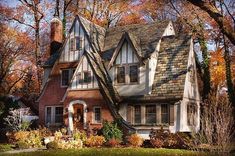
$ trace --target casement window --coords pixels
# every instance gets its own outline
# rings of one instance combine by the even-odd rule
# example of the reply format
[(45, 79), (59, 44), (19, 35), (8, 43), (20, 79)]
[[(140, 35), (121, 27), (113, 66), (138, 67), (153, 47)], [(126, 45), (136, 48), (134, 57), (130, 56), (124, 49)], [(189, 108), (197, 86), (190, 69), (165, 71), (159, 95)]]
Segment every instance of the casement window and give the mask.
[(141, 105), (135, 105), (134, 108), (134, 120), (135, 124), (140, 124), (141, 122)]
[(149, 124), (156, 123), (156, 105), (146, 105), (146, 123)]
[(196, 103), (188, 103), (187, 106), (187, 122), (189, 126), (193, 126), (196, 125), (196, 121), (197, 107)]
[(94, 123), (101, 123), (101, 107), (94, 107), (93, 109), (94, 113), (93, 111), (94, 115), (94, 120), (93, 118)]
[(77, 75), (78, 80), (79, 84), (88, 83), (88, 84), (92, 82), (92, 80), (91, 71), (85, 71), (81, 72), (78, 72)]
[(131, 65), (130, 67), (130, 71), (129, 69), (130, 73), (129, 72), (130, 79), (130, 83), (137, 82), (138, 82), (138, 66), (136, 65)]
[(136, 64), (128, 64), (121, 66), (117, 66), (116, 69), (116, 83), (119, 84), (127, 84), (138, 83), (139, 79), (139, 71), (138, 67), (140, 67)]
[(67, 68), (66, 70), (62, 70), (62, 84), (61, 82), (62, 86), (68, 86), (69, 82), (69, 71)]
[(45, 121), (46, 125), (48, 125), (59, 124), (59, 125), (63, 123), (63, 106), (46, 106), (45, 111)]
[(62, 69), (61, 72), (61, 86), (63, 87), (68, 86), (71, 79), (75, 71), (75, 69), (73, 68), (69, 69)]
[(82, 38), (80, 37), (76, 37), (76, 50), (81, 50), (82, 46)]
[(123, 66), (121, 67), (117, 67), (117, 83), (125, 83), (125, 67)]
[(161, 123), (164, 124), (168, 124), (169, 122), (169, 109), (168, 104), (161, 104)]
[(137, 125), (142, 124), (146, 124), (167, 125), (174, 126), (175, 118), (174, 111), (174, 105), (172, 104), (156, 104), (140, 105), (136, 105), (136, 103), (133, 107), (133, 105), (128, 105), (127, 112), (127, 121), (128, 121), (133, 124)]
[(72, 38), (70, 40), (70, 51), (74, 51), (75, 49), (75, 40), (76, 39)]

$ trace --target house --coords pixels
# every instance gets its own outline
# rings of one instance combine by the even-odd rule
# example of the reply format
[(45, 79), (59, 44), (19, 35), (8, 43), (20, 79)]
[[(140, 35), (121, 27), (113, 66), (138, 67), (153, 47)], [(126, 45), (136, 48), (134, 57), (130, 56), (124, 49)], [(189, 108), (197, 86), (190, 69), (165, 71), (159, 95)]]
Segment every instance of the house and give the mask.
[(199, 129), (199, 107), (200, 99), (196, 72), (195, 55), (193, 49), (193, 41), (190, 35), (186, 34), (176, 34), (173, 25), (172, 21), (154, 22), (147, 24), (137, 24), (106, 29), (95, 24), (80, 16), (76, 16), (64, 42), (62, 44), (62, 23), (58, 17), (53, 18), (51, 24), (51, 55), (44, 65), (44, 86), (38, 100), (39, 104), (39, 119), (40, 124), (55, 126), (66, 125), (71, 133), (76, 128), (81, 129), (94, 128), (102, 128), (102, 120), (112, 121), (116, 119), (120, 120), (126, 130), (134, 130), (144, 137), (148, 137), (149, 133), (152, 128), (156, 129), (161, 127), (168, 129), (172, 132), (189, 132), (194, 128)]

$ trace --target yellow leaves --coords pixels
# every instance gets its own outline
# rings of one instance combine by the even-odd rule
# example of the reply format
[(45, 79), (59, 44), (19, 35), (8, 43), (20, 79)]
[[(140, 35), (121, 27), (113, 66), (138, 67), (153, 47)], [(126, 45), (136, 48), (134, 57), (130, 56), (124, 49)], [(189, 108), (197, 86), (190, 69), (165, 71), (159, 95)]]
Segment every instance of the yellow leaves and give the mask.
[(211, 55), (210, 66), (211, 80), (213, 85), (217, 86), (225, 81), (226, 77), (225, 76), (225, 62), (223, 56), (223, 48), (219, 48), (215, 51), (210, 53)]

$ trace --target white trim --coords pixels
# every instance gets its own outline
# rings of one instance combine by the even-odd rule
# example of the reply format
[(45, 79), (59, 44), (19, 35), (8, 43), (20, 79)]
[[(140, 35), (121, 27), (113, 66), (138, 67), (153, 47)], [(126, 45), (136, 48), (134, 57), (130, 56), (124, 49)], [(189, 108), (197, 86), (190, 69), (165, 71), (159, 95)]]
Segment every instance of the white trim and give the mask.
[(68, 125), (69, 133), (71, 134), (73, 131), (74, 130), (73, 125), (73, 114), (74, 112), (73, 105), (78, 104), (82, 104), (83, 106), (83, 123), (84, 129), (86, 129), (86, 125), (87, 111), (87, 105), (84, 101), (80, 100), (74, 100), (76, 101), (72, 101), (69, 103), (68, 110), (68, 121), (69, 119)]
[[(64, 105), (47, 105), (49, 106), (45, 106), (45, 122), (46, 126), (48, 123), (46, 123), (47, 119), (47, 108), (49, 108), (50, 106), (51, 110), (51, 123), (48, 124), (50, 125), (54, 125), (58, 126), (62, 124), (63, 124), (63, 120), (62, 123), (55, 123), (55, 109), (56, 107), (60, 107), (64, 109), (63, 106)], [(63, 113), (62, 114), (63, 116)]]
[[(102, 110), (101, 112), (102, 108), (101, 106), (95, 106), (93, 107), (92, 118), (92, 123), (95, 124), (101, 124), (102, 122)], [(100, 121), (99, 122), (95, 120), (95, 109), (98, 108), (100, 109)]]

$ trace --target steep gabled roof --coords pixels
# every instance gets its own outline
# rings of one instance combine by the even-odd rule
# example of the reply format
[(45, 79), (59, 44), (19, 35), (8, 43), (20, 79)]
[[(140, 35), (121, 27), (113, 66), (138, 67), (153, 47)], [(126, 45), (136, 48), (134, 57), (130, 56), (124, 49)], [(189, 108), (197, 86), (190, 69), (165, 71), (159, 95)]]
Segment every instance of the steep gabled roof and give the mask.
[(104, 41), (106, 30), (106, 29), (98, 25), (97, 25), (86, 19), (81, 16), (76, 16), (76, 17), (82, 24), (88, 36), (90, 41), (94, 46), (94, 47), (97, 52), (101, 52), (102, 48), (104, 45)]
[(111, 61), (110, 62), (108, 68), (112, 68), (111, 67), (115, 61), (120, 51), (120, 50), (122, 47), (125, 41), (127, 41), (133, 49), (136, 55), (140, 62), (141, 61), (142, 61), (141, 51), (139, 39), (135, 36), (129, 32), (128, 34), (128, 32), (124, 32), (121, 39), (120, 40), (117, 46), (112, 55)]
[[(104, 47), (102, 51), (102, 58), (106, 60), (110, 60), (114, 51), (116, 48), (119, 42), (122, 37), (123, 32), (127, 32), (135, 45), (134, 46), (141, 52), (140, 56), (144, 57), (148, 55), (150, 53), (154, 52), (159, 41), (162, 36), (163, 33), (169, 23), (169, 21), (157, 21), (159, 22), (155, 22), (146, 24), (138, 24), (123, 26), (116, 27), (114, 28), (110, 28), (106, 31), (104, 43)], [(139, 45), (139, 46), (135, 46), (137, 45)]]

